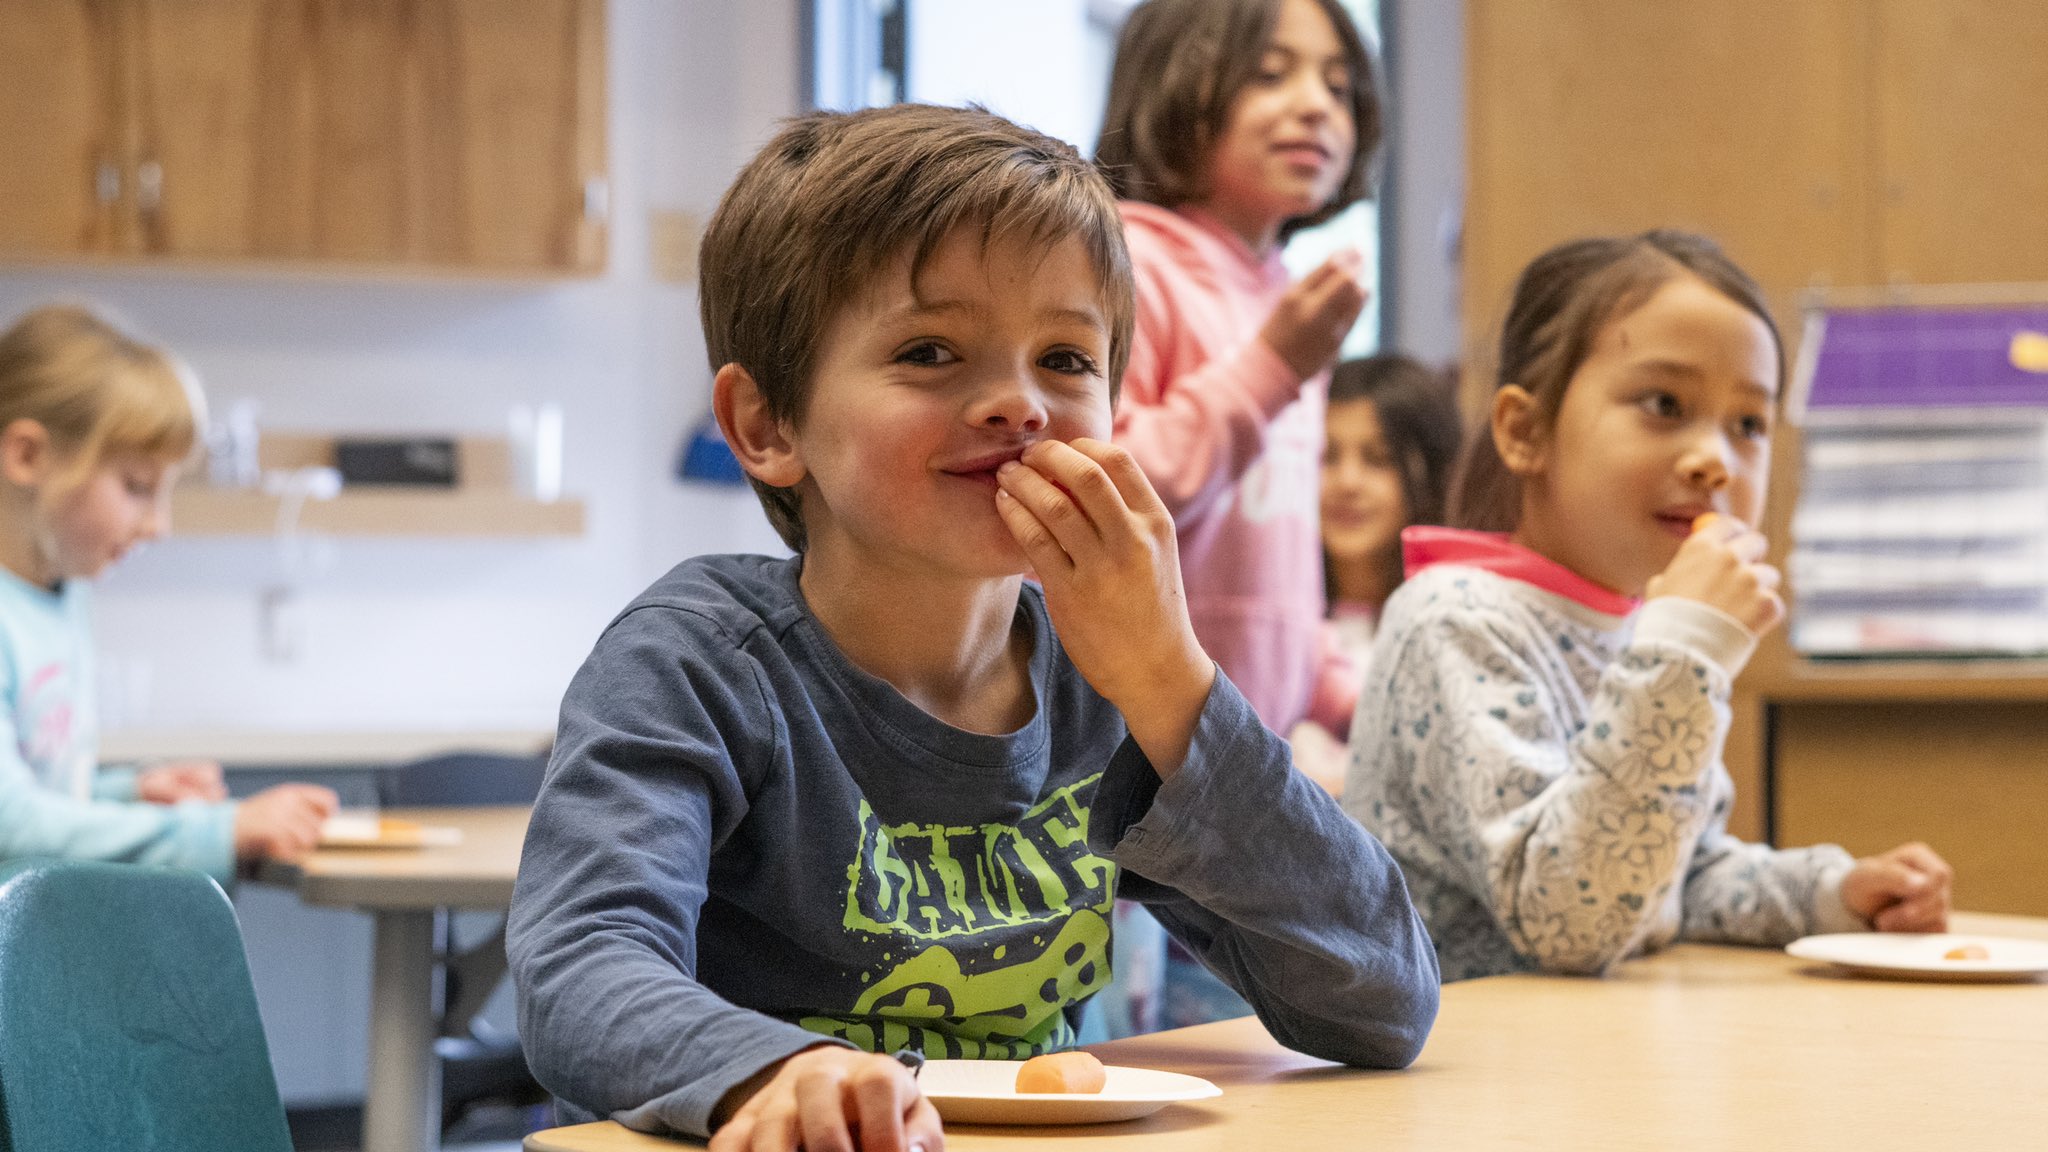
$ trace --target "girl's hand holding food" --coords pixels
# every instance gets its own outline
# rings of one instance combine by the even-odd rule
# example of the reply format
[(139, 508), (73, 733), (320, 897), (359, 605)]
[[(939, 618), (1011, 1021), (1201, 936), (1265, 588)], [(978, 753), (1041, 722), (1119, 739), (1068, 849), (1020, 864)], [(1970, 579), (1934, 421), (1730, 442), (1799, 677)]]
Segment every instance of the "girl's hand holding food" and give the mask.
[(1782, 621), (1786, 610), (1779, 594), (1780, 573), (1763, 559), (1768, 545), (1763, 535), (1732, 517), (1708, 514), (1695, 521), (1694, 530), (1662, 573), (1650, 579), (1646, 588), (1646, 597), (1677, 596), (1708, 605), (1738, 620), (1754, 634), (1763, 635)]

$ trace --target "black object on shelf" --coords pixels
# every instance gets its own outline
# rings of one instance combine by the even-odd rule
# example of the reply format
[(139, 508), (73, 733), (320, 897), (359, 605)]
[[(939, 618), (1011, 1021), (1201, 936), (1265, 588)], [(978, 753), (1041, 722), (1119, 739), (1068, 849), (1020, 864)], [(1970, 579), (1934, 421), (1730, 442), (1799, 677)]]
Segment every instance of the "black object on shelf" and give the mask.
[(395, 439), (342, 438), (335, 441), (336, 464), (345, 485), (380, 485), (422, 487), (453, 487), (458, 483), (457, 446), (453, 438), (416, 437)]

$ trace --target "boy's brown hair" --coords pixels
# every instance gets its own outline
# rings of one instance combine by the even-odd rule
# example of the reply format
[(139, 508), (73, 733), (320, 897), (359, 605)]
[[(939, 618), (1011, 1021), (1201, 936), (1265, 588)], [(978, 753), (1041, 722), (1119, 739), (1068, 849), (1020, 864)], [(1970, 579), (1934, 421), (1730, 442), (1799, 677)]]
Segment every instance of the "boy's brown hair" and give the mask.
[[(818, 112), (793, 119), (742, 169), (708, 225), (700, 252), (700, 309), (712, 370), (736, 363), (753, 377), (773, 418), (801, 426), (821, 340), (834, 314), (907, 250), (913, 284), (933, 251), (958, 226), (978, 228), (984, 247), (1000, 236), (1021, 235), (1046, 248), (1071, 237), (1083, 242), (1101, 291), (1111, 338), (1107, 375), (1113, 400), (1128, 356), (1135, 308), (1130, 268), (1113, 194), (1092, 165), (1071, 146), (980, 109), (906, 104), (847, 113)], [(806, 542), (796, 491), (767, 485), (749, 476), (769, 518), (786, 545), (801, 553)]]
[(134, 338), (84, 306), (53, 303), (26, 313), (0, 335), (0, 428), (22, 418), (36, 421), (48, 431), (53, 447), (71, 460), (60, 485), (81, 479), (109, 455), (132, 454), (171, 460), (186, 458), (196, 446), (204, 405), (191, 374), (168, 352)]
[[(1119, 197), (1172, 208), (1207, 196), (1208, 160), (1226, 129), (1231, 106), (1240, 92), (1256, 78), (1285, 0), (1148, 0), (1130, 13), (1119, 36), (1096, 160)], [(1280, 239), (1298, 229), (1323, 223), (1368, 194), (1371, 161), (1383, 135), (1374, 64), (1357, 29), (1338, 0), (1315, 0), (1337, 32), (1352, 74), (1349, 101), (1356, 139), (1350, 168), (1333, 199), (1315, 213), (1285, 222)]]
[[(1535, 258), (1519, 276), (1499, 343), (1496, 389), (1516, 384), (1535, 400), (1533, 428), (1545, 437), (1554, 429), (1569, 382), (1590, 355), (1601, 329), (1645, 303), (1666, 283), (1690, 274), (1762, 320), (1772, 340), (1780, 382), (1786, 369), (1783, 341), (1760, 288), (1711, 238), (1676, 230), (1654, 230), (1634, 236), (1578, 239), (1557, 245)], [(1452, 492), (1448, 518), (1455, 527), (1491, 531), (1513, 531), (1521, 512), (1521, 482), (1502, 459), (1488, 420), (1482, 419), (1467, 445)]]

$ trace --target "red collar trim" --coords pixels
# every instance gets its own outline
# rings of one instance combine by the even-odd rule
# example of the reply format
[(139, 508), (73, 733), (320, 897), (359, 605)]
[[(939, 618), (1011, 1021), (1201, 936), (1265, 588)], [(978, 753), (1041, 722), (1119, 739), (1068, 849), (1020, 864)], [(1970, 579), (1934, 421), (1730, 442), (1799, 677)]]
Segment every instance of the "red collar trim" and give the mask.
[(1513, 543), (1507, 534), (1414, 525), (1401, 532), (1405, 572), (1410, 577), (1428, 567), (1439, 564), (1452, 564), (1480, 569), (1537, 587), (1607, 615), (1628, 616), (1641, 602), (1597, 584), (1545, 556)]

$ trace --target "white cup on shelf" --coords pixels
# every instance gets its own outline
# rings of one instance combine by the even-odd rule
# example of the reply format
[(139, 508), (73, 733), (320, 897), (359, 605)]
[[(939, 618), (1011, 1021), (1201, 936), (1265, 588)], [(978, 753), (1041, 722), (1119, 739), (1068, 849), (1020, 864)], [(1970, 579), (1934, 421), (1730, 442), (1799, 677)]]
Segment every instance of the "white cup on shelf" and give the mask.
[(241, 398), (230, 404), (222, 415), (211, 421), (206, 432), (208, 483), (221, 488), (253, 488), (261, 483), (260, 432), (257, 422), (257, 404), (253, 399)]
[(508, 429), (514, 487), (521, 495), (539, 502), (553, 502), (562, 496), (563, 456), (563, 411), (557, 402), (546, 402), (535, 405), (517, 405), (511, 410)]

